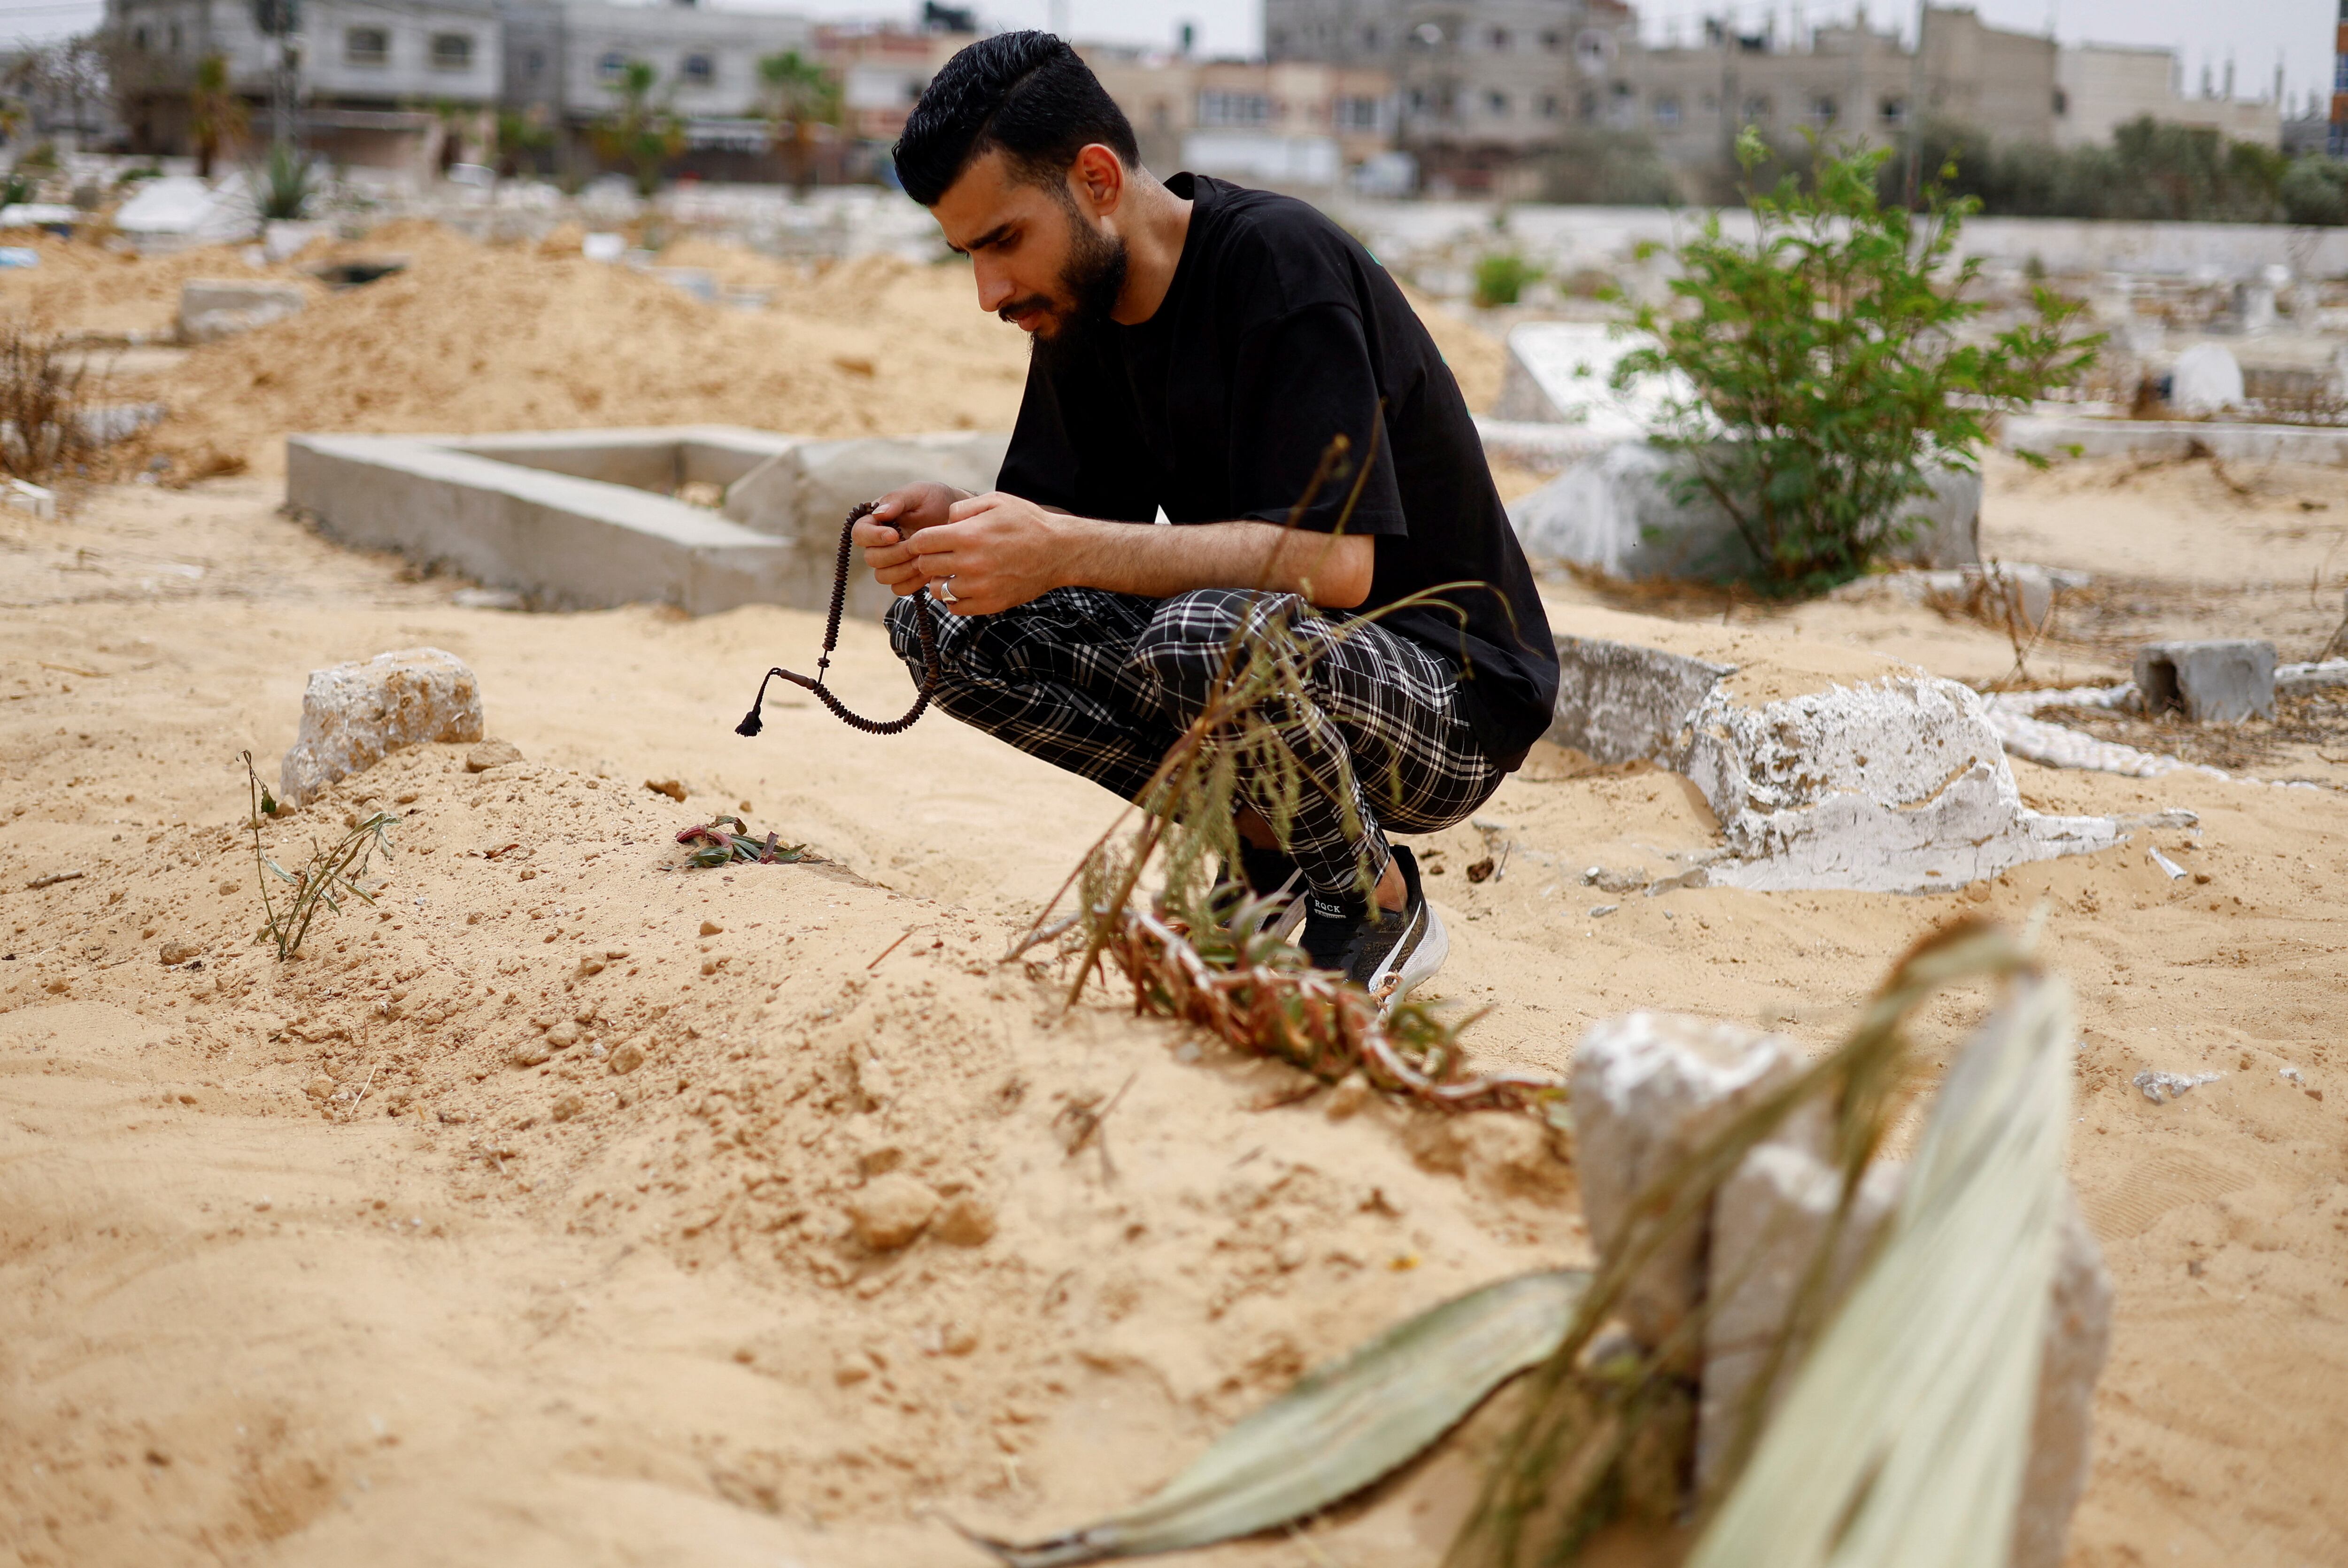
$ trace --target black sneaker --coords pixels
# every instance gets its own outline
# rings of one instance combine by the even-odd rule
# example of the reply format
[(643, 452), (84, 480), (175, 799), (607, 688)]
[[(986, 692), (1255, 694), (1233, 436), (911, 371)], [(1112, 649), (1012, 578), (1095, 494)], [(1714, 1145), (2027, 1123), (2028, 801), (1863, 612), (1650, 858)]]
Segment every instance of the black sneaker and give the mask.
[(1251, 915), (1255, 929), (1268, 931), (1276, 938), (1285, 942), (1306, 914), (1305, 884), (1300, 866), (1282, 851), (1255, 847), (1242, 841), (1237, 876), (1228, 861), (1219, 867), (1216, 879), (1218, 889), (1238, 885), (1234, 904), (1255, 901), (1263, 905)]
[(1336, 971), (1362, 986), (1385, 1007), (1390, 1007), (1437, 971), (1447, 955), (1447, 933), (1424, 895), (1415, 858), (1408, 849), (1397, 846), (1391, 851), (1405, 883), (1406, 902), (1401, 911), (1386, 912), (1364, 900), (1331, 901), (1317, 893), (1306, 901), (1310, 907), (1302, 944), (1317, 968)]

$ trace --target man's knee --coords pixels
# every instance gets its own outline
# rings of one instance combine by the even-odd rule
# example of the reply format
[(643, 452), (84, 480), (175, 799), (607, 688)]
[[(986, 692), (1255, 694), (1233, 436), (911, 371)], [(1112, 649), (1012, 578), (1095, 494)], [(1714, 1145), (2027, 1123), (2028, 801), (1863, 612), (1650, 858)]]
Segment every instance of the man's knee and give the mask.
[(1293, 611), (1295, 596), (1228, 589), (1204, 589), (1174, 595), (1160, 602), (1134, 648), (1135, 662), (1171, 688), (1213, 676), (1235, 634), (1244, 639), (1260, 635), (1267, 624)]

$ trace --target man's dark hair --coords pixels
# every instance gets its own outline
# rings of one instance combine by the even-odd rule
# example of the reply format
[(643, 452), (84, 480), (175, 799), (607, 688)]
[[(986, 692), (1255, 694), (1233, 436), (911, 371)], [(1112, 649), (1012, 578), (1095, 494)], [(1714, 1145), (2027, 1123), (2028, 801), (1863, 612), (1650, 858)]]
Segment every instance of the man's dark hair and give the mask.
[(893, 150), (894, 165), (904, 191), (924, 206), (934, 206), (973, 160), (1000, 149), (1018, 179), (1058, 191), (1081, 148), (1096, 142), (1110, 147), (1128, 167), (1138, 166), (1138, 149), (1130, 123), (1086, 65), (1065, 41), (1045, 31), (1015, 31), (990, 36), (962, 49), (947, 62), (925, 88)]

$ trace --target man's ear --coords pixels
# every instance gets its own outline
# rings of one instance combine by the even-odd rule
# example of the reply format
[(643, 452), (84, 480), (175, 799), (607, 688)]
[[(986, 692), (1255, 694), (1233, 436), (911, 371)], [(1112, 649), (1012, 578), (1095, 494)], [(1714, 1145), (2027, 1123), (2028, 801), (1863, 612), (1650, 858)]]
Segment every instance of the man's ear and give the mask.
[(1128, 170), (1117, 152), (1104, 144), (1091, 142), (1080, 150), (1069, 172), (1069, 182), (1081, 205), (1100, 218), (1113, 215), (1119, 208), (1126, 187)]

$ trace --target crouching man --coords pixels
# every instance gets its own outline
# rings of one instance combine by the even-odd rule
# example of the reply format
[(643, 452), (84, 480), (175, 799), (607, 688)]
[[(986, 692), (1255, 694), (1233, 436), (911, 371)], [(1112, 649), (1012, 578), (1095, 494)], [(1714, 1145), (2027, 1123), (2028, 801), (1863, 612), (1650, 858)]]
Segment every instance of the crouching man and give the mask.
[[(1308, 892), (1301, 943), (1316, 964), (1397, 998), (1435, 971), (1448, 946), (1409, 853), (1388, 837), (1450, 827), (1487, 799), (1550, 724), (1559, 670), (1542, 605), (1495, 490), (1463, 395), (1398, 287), (1360, 244), (1309, 204), (1184, 172), (1162, 182), (1141, 167), (1129, 122), (1072, 49), (1049, 34), (1020, 31), (983, 39), (957, 54), (928, 86), (893, 152), (901, 181), (973, 263), (980, 305), (1032, 334), (1034, 353), (1020, 414), (995, 491), (974, 496), (932, 482), (896, 490), (855, 531), (877, 579), (901, 596), (888, 615), (894, 648), (920, 674), (915, 593), (942, 605), (938, 707), (1016, 747), (1136, 799), (1178, 735), (1204, 707), (1233, 631), (1283, 622), (1312, 652), (1306, 711), (1279, 716), (1310, 778), (1349, 780), (1350, 799), (1307, 787), (1292, 810), (1279, 809), (1271, 780), (1241, 779), (1242, 872), (1256, 893)], [(1372, 462), (1347, 518), (1353, 480), (1312, 489), (1324, 450), (1338, 434)], [(1300, 529), (1281, 526), (1310, 491)]]

